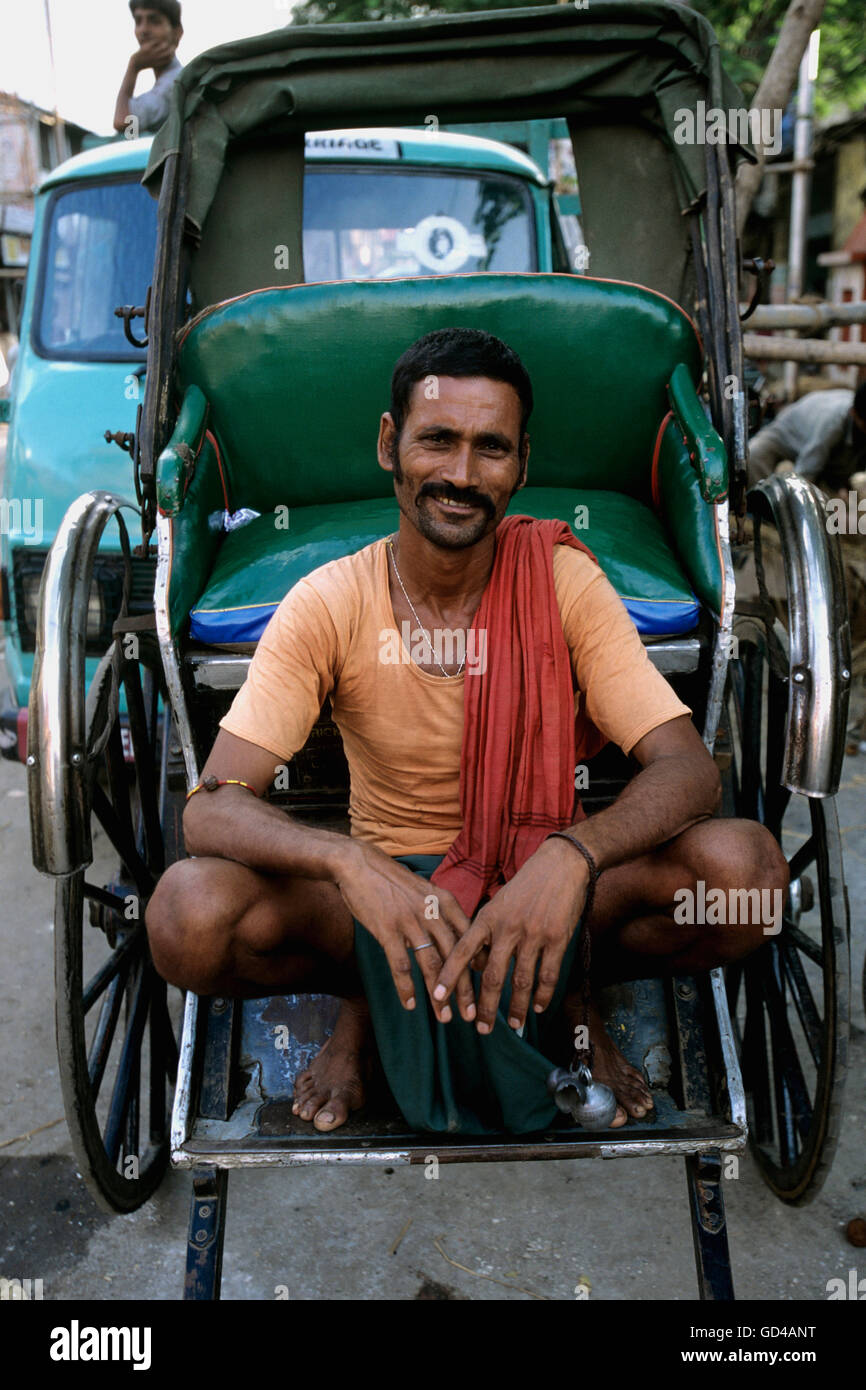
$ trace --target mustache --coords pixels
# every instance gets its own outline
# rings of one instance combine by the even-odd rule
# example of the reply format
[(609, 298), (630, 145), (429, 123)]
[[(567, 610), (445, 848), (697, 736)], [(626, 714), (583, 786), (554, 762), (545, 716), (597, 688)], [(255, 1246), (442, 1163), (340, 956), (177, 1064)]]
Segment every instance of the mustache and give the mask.
[(417, 504), (425, 497), (429, 497), (478, 507), (484, 510), (491, 517), (495, 512), (495, 508), (490, 498), (472, 489), (459, 489), (443, 484), (425, 483), (418, 492), (416, 499)]

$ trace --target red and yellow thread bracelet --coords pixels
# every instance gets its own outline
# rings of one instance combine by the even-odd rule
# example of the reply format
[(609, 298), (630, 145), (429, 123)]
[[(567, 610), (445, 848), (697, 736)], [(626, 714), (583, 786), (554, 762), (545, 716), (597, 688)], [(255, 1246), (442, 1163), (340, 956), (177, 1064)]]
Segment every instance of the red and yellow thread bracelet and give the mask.
[(188, 792), (186, 796), (187, 801), (198, 792), (202, 790), (213, 792), (222, 786), (229, 785), (241, 786), (249, 790), (257, 797), (259, 795), (255, 788), (245, 781), (231, 778), (225, 779), (219, 779), (213, 776), (209, 776), (201, 781)]

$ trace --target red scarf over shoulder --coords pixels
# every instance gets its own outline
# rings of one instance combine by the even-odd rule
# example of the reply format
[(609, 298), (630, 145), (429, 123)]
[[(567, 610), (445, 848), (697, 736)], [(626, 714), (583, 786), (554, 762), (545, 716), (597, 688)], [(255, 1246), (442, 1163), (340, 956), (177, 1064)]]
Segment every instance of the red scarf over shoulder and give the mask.
[(486, 671), (466, 674), (460, 778), (462, 829), (431, 879), (452, 892), (470, 918), (484, 898), (493, 896), (535, 851), (549, 833), (585, 818), (573, 786), (576, 756), (590, 756), (606, 742), (586, 717), (581, 699), (577, 716), (570, 654), (564, 636), (553, 580), (553, 545), (566, 543), (596, 559), (563, 522), (518, 515), (505, 518), (496, 530), (496, 551), (491, 574), (472, 626), (486, 640)]

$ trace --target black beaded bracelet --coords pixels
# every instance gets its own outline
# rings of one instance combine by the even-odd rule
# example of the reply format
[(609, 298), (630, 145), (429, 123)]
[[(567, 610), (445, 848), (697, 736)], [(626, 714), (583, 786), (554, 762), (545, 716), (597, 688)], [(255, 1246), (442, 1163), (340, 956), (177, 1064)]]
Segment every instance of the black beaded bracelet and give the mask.
[(592, 905), (596, 883), (601, 873), (592, 854), (583, 844), (567, 831), (562, 830), (551, 832), (545, 839), (558, 837), (566, 840), (581, 853), (589, 868), (590, 878), (584, 906), (584, 915), (588, 914)]

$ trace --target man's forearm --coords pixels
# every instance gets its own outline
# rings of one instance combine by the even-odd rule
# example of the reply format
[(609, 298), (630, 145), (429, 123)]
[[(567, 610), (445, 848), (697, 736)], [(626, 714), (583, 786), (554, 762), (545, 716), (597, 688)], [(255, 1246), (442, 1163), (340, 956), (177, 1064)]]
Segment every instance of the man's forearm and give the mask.
[(118, 94), (114, 118), (114, 127), (117, 132), (123, 132), (125, 125), (130, 113), (130, 102), (133, 97), (139, 71), (130, 64), (127, 69)]
[(336, 881), (350, 858), (358, 852), (358, 844), (346, 835), (314, 828), (298, 823), (276, 807), (256, 798), (244, 788), (224, 786), (212, 793), (202, 789), (186, 806), (183, 824), (187, 853), (199, 857), (213, 857), (229, 859), (261, 872)]
[(693, 757), (686, 752), (659, 758), (644, 768), (626, 786), (613, 805), (572, 827), (572, 831), (591, 853), (600, 871), (644, 854), (678, 835), (690, 826), (712, 817), (718, 808), (720, 793), (718, 771), (710, 760), (696, 773)]

